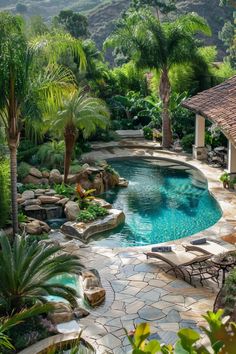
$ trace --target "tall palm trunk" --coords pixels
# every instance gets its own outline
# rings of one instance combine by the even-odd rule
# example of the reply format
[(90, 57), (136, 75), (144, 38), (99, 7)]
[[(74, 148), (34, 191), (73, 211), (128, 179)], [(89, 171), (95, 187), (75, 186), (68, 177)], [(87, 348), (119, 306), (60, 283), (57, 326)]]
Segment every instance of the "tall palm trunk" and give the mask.
[(8, 145), (10, 152), (10, 165), (11, 187), (11, 197), (12, 215), (13, 237), (18, 233), (18, 214), (17, 191), (17, 150), (19, 143), (20, 135), (18, 127), (18, 110), (17, 103), (15, 95), (15, 83), (14, 76), (12, 71), (10, 71), (9, 90), (8, 115), (8, 127), (7, 131)]
[(76, 128), (73, 124), (71, 125), (67, 125), (65, 128), (64, 134), (65, 148), (64, 170), (64, 183), (67, 183), (68, 176), (70, 168), (71, 161), (74, 148), (76, 139)]
[(168, 148), (171, 146), (172, 142), (172, 135), (171, 124), (169, 108), (169, 103), (170, 99), (171, 89), (170, 83), (168, 75), (168, 71), (167, 67), (164, 67), (161, 76), (159, 89), (160, 95), (163, 104), (162, 115), (162, 145), (164, 148)]

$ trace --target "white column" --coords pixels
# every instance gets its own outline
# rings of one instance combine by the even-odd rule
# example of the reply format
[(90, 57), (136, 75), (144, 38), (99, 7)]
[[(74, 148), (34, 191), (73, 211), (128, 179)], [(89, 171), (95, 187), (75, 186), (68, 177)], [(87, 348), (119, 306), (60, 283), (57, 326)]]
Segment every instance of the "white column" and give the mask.
[(199, 115), (196, 115), (195, 128), (195, 147), (205, 147), (205, 118)]
[(236, 149), (232, 143), (230, 142), (232, 141), (228, 141), (228, 173), (232, 173), (236, 174)]
[(193, 145), (193, 158), (199, 160), (206, 160), (207, 158), (207, 150), (205, 147), (205, 118), (200, 115), (196, 115), (195, 126), (195, 145)]

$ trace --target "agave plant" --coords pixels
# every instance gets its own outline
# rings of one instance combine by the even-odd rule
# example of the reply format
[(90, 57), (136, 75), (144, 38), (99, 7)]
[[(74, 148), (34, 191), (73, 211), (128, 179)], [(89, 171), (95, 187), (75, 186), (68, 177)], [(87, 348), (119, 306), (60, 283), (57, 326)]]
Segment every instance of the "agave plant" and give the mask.
[(29, 244), (27, 236), (21, 236), (17, 235), (12, 246), (7, 236), (0, 234), (0, 241), (1, 250), (0, 255), (0, 312), (4, 315), (9, 315), (13, 313), (18, 312), (25, 307), (30, 307), (35, 304), (47, 302), (46, 297), (50, 295), (58, 296), (67, 300), (74, 306), (76, 303), (76, 291), (70, 287), (58, 283), (55, 279), (56, 276), (66, 273), (77, 273), (81, 270), (82, 266), (76, 256), (67, 254), (60, 252), (62, 247), (51, 244), (46, 244), (34, 242)]

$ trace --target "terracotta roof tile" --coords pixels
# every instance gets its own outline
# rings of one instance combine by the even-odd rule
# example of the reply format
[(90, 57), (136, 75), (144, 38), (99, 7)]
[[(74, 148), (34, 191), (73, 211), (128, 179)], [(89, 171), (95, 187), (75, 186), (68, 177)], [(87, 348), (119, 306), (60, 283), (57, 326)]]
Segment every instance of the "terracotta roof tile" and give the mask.
[(189, 109), (193, 111), (197, 114), (199, 114), (210, 120), (218, 125), (219, 127), (232, 143), (236, 146), (236, 76), (233, 77), (218, 85), (202, 92), (186, 100), (182, 104), (182, 106)]

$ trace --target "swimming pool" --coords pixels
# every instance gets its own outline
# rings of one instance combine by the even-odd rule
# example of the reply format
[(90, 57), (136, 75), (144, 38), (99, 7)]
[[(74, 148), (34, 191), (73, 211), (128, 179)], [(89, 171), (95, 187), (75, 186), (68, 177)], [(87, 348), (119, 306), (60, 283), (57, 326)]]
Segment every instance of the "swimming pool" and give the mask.
[(103, 194), (102, 197), (112, 204), (114, 208), (123, 210), (125, 214), (126, 218), (125, 224), (114, 230), (97, 235), (90, 239), (90, 243), (101, 246), (114, 247), (140, 246), (169, 241), (192, 235), (213, 225), (219, 220), (222, 214), (219, 206), (215, 199), (209, 193), (206, 180), (199, 170), (194, 169), (187, 165), (182, 164), (169, 160), (144, 159), (129, 158), (131, 159), (113, 160), (109, 161), (112, 167), (119, 172), (121, 176), (129, 180), (129, 184), (128, 188), (119, 188), (111, 190)]

